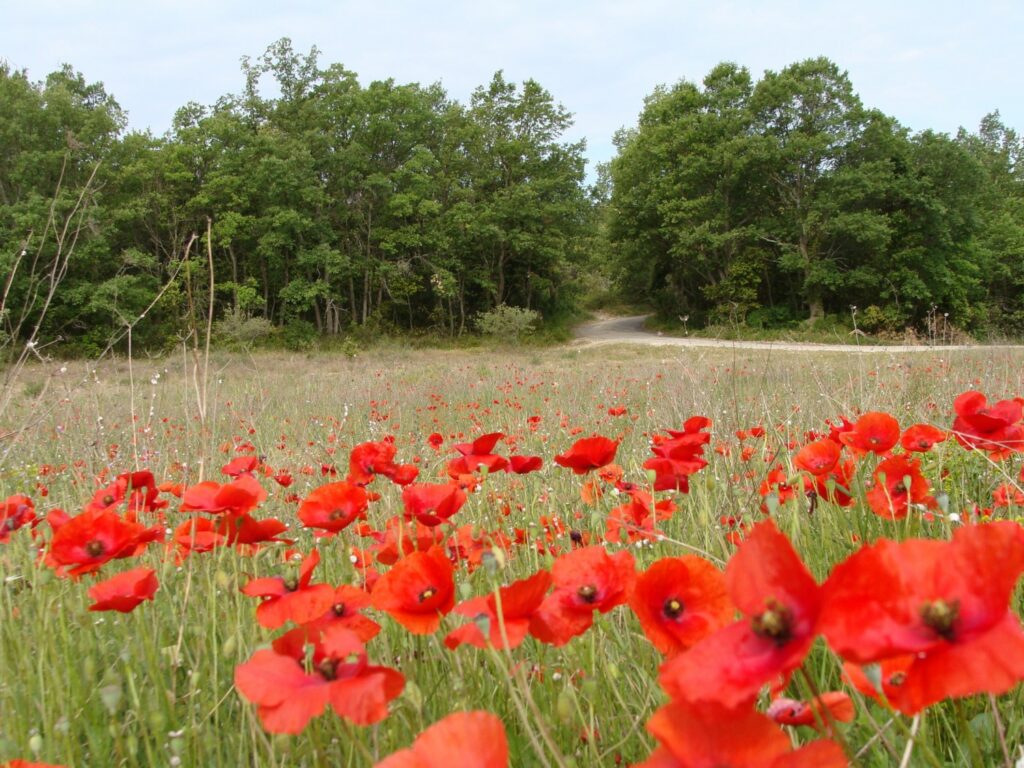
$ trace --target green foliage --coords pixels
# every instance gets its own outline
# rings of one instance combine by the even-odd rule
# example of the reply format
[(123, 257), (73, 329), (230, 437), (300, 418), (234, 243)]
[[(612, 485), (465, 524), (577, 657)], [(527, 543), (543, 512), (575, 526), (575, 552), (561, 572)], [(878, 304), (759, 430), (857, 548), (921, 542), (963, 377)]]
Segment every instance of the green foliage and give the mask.
[(528, 336), (535, 331), (541, 319), (540, 314), (534, 310), (502, 304), (493, 309), (479, 314), (475, 320), (475, 324), (480, 333), (494, 338), (506, 343), (518, 344), (522, 337)]
[(280, 339), (285, 348), (292, 351), (307, 351), (313, 349), (317, 343), (318, 333), (316, 327), (309, 321), (298, 319), (293, 319), (286, 323), (280, 330)]
[(984, 118), (977, 136), (963, 132), (954, 138), (928, 131), (912, 136), (893, 119), (863, 106), (846, 74), (826, 58), (799, 62), (754, 82), (746, 70), (728, 62), (715, 67), (700, 85), (683, 81), (671, 87), (658, 87), (647, 99), (637, 126), (616, 135), (618, 154), (610, 165), (611, 194), (606, 221), (610, 272), (627, 300), (651, 302), (665, 319), (686, 314), (692, 325), (743, 322), (769, 328), (798, 317), (815, 322), (829, 312), (845, 316), (850, 305), (877, 305), (885, 318), (869, 318), (869, 324), (901, 331), (908, 324), (924, 330), (936, 306), (961, 327), (1013, 326), (1022, 306), (1024, 263), (1024, 146), (1016, 133), (1002, 124), (997, 113)]
[(273, 337), (275, 329), (272, 323), (265, 318), (248, 316), (239, 311), (232, 311), (214, 324), (214, 339), (217, 345), (229, 349), (237, 350), (242, 349), (247, 350), (265, 343)]
[(132, 324), (134, 343), (152, 351), (167, 348), (205, 322), (212, 256), (214, 317), (224, 318), (223, 338), (250, 338), (244, 320), (260, 318), (279, 328), (299, 321), (321, 338), (353, 336), (367, 343), (384, 334), (455, 338), (472, 329), (474, 317), (504, 304), (538, 311), (556, 335), (580, 306), (653, 305), (666, 319), (687, 315), (691, 327), (709, 323), (776, 324), (775, 317), (814, 319), (872, 304), (922, 330), (935, 307), (958, 327), (989, 335), (1021, 332), (1024, 303), (1024, 143), (995, 113), (986, 116), (976, 134), (911, 134), (893, 119), (863, 106), (846, 74), (825, 58), (802, 61), (757, 79), (737, 63), (718, 64), (701, 82), (659, 87), (648, 97), (637, 126), (615, 136), (618, 154), (585, 189), (583, 143), (566, 141), (572, 114), (536, 81), (509, 82), (500, 71), (461, 105), (436, 85), (401, 84), (390, 79), (364, 83), (340, 65), (322, 65), (319, 50), (299, 53), (283, 38), (258, 57), (244, 59), (239, 91), (208, 105), (183, 105), (166, 136), (124, 132), (125, 116), (114, 98), (67, 66), (36, 83), (4, 63), (0, 67), (0, 274), (13, 275), (0, 322), (8, 350), (34, 335), (41, 345), (61, 340), (66, 352), (98, 352)]
[(894, 333), (902, 329), (904, 322), (895, 307), (889, 306), (883, 308), (876, 305), (870, 305), (856, 314), (857, 327), (869, 333)]
[[(59, 337), (74, 347), (84, 335), (109, 337), (132, 320), (163, 286), (167, 295), (135, 332), (157, 348), (196, 327), (208, 303), (207, 246), (212, 250), (215, 313), (224, 342), (248, 344), (265, 331), (257, 317), (285, 329), (286, 342), (308, 347), (309, 325), (317, 336), (341, 336), (357, 325), (365, 337), (387, 332), (463, 334), (471, 317), (505, 302), (556, 314), (572, 308), (574, 279), (586, 259), (591, 205), (583, 187), (583, 144), (563, 141), (572, 117), (537, 82), (510, 83), (499, 72), (464, 105), (451, 101), (440, 86), (377, 81), (365, 84), (339, 65), (322, 66), (316, 48), (303, 55), (283, 38), (258, 57), (243, 59), (241, 89), (209, 106), (185, 104), (165, 138), (123, 133), (124, 115), (103, 89), (67, 68), (36, 84), (4, 65), (0, 78), (0, 243), (24, 244), (37, 271), (16, 270), (5, 333), (23, 338), (29, 326), (15, 321), (39, 309), (46, 268), (60, 258), (59, 249), (44, 236), (52, 199), (57, 214), (69, 217), (91, 172), (100, 167), (85, 205), (70, 222), (76, 251), (41, 332), (47, 342)], [(188, 265), (179, 268), (193, 233), (205, 233), (209, 220), (212, 237), (193, 242)], [(4, 272), (17, 249), (17, 245), (0, 250)]]

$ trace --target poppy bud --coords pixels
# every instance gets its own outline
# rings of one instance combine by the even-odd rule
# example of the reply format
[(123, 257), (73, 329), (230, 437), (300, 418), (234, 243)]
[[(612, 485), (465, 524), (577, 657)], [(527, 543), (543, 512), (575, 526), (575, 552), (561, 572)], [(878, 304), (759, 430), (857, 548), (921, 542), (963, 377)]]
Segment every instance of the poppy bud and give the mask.
[(571, 694), (564, 688), (558, 695), (556, 703), (556, 712), (560, 720), (565, 723), (569, 723), (573, 721), (574, 708)]

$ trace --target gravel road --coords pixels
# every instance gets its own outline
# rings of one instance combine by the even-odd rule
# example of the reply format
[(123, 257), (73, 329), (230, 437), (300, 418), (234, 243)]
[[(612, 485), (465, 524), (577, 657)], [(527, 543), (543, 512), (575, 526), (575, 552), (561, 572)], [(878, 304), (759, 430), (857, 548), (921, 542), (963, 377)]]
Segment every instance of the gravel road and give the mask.
[(1022, 345), (950, 345), (944, 346), (910, 345), (889, 345), (885, 346), (781, 342), (739, 341), (694, 337), (680, 337), (661, 335), (647, 331), (644, 327), (645, 315), (602, 319), (580, 325), (575, 332), (577, 345), (629, 344), (701, 348), (717, 348), (747, 350), (768, 350), (792, 352), (815, 351), (854, 353), (905, 353), (974, 350), (1024, 349)]

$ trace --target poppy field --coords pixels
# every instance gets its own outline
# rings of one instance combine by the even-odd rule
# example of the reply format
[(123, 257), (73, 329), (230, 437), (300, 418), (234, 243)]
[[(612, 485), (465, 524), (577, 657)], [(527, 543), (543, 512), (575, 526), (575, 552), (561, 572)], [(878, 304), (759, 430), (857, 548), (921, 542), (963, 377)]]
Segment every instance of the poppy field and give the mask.
[(1024, 636), (1018, 580), (1024, 568), (1024, 354), (1013, 351), (839, 354), (569, 347), (529, 352), (382, 350), (351, 358), (310, 355), (214, 356), (206, 375), (192, 357), (38, 365), (7, 385), (0, 424), (0, 766), (378, 766), (385, 768), (860, 766), (1016, 766), (1024, 753)]

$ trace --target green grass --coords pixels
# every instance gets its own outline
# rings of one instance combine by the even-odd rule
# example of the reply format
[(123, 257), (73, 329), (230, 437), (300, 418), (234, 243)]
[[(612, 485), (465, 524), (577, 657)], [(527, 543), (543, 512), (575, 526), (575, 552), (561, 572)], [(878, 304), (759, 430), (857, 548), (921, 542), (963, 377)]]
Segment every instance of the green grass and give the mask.
[[(320, 465), (336, 462), (343, 471), (351, 445), (394, 433), (400, 461), (420, 460), (421, 480), (434, 480), (451, 454), (431, 452), (425, 437), (434, 430), (449, 435), (501, 431), (515, 436), (519, 452), (544, 456), (545, 469), (531, 476), (490, 476), (454, 521), (488, 528), (540, 530), (540, 517), (554, 515), (598, 540), (616, 499), (609, 493), (593, 508), (579, 498), (580, 479), (550, 461), (574, 441), (573, 428), (623, 439), (617, 457), (628, 479), (644, 483), (649, 435), (700, 413), (715, 420), (709, 467), (694, 477), (690, 494), (676, 498), (680, 511), (665, 525), (666, 541), (633, 549), (639, 566), (694, 548), (724, 562), (734, 550), (721, 517), (760, 520), (758, 485), (773, 463), (788, 464), (789, 448), (829, 418), (867, 410), (888, 410), (905, 426), (921, 420), (948, 427), (955, 395), (977, 388), (998, 399), (1019, 394), (1022, 354), (951, 353), (896, 357), (652, 349), (414, 350), (397, 346), (348, 357), (319, 354), (216, 355), (211, 362), (206, 418), (200, 420), (191, 357), (67, 365), (65, 372), (36, 366), (25, 373), (0, 424), (0, 433), (27, 428), (0, 442), (0, 499), (14, 493), (32, 494), (41, 513), (55, 506), (76, 513), (92, 495), (97, 475), (148, 466), (161, 481), (216, 479), (238, 443), (250, 441), (272, 467), (291, 469), (297, 483), (286, 491), (263, 479), (271, 495), (258, 512), (295, 523), (296, 548), (306, 551), (316, 540), (298, 525), (288, 493), (304, 495), (321, 483)], [(238, 593), (249, 577), (280, 574), (283, 546), (271, 546), (250, 557), (225, 548), (179, 562), (155, 545), (138, 562), (118, 561), (104, 568), (104, 576), (142, 563), (156, 569), (162, 585), (154, 600), (125, 615), (87, 612), (89, 582), (59, 579), (37, 561), (37, 543), (22, 529), (0, 551), (0, 761), (22, 756), (72, 766), (362, 766), (408, 744), (423, 728), (457, 709), (488, 709), (503, 719), (512, 745), (512, 765), (604, 766), (642, 761), (654, 746), (643, 725), (664, 698), (656, 682), (660, 659), (625, 606), (597, 619), (594, 629), (559, 650), (529, 640), (509, 655), (442, 647), (441, 638), (458, 622), (452, 614), (433, 637), (412, 637), (386, 616), (375, 615), (385, 631), (368, 645), (371, 661), (400, 668), (409, 682), (387, 720), (360, 730), (327, 713), (296, 737), (268, 735), (232, 686), (233, 669), (277, 634), (255, 624), (255, 601)], [(865, 467), (854, 489), (859, 503), (847, 511), (822, 503), (811, 517), (804, 499), (781, 507), (776, 518), (819, 579), (861, 543), (879, 537), (948, 536), (951, 523), (914, 514), (899, 523), (879, 519), (863, 503)], [(949, 441), (924, 460), (924, 471), (955, 512), (987, 500), (1004, 475), (987, 461)], [(858, 701), (858, 718), (843, 731), (861, 766), (897, 766), (908, 737), (878, 705)], [(968, 743), (954, 707), (941, 704), (924, 715), (919, 738), (944, 766), (969, 765)], [(552, 556), (525, 545), (503, 567), (456, 574), (461, 597), (483, 593), (550, 564)], [(346, 547), (367, 544), (350, 531), (322, 541), (316, 581), (356, 581)], [(1002, 764), (989, 702), (982, 696), (962, 702), (986, 766)], [(1019, 689), (999, 699), (999, 715), (1013, 757), (1024, 742), (1024, 701)], [(806, 666), (816, 688), (839, 687), (839, 663), (819, 640)], [(399, 492), (380, 479), (372, 486), (384, 496), (370, 509), (376, 525), (402, 510)], [(770, 434), (745, 461), (733, 432), (762, 424)], [(556, 748), (537, 755), (534, 741), (544, 730)], [(606, 413), (611, 405), (627, 405), (628, 416), (613, 418)], [(171, 507), (166, 522), (171, 529), (186, 518)], [(536, 432), (526, 426), (531, 415), (542, 417)], [(816, 737), (805, 729), (793, 736), (800, 742)], [(910, 765), (924, 765), (921, 746)], [(804, 694), (797, 677), (789, 692)]]

